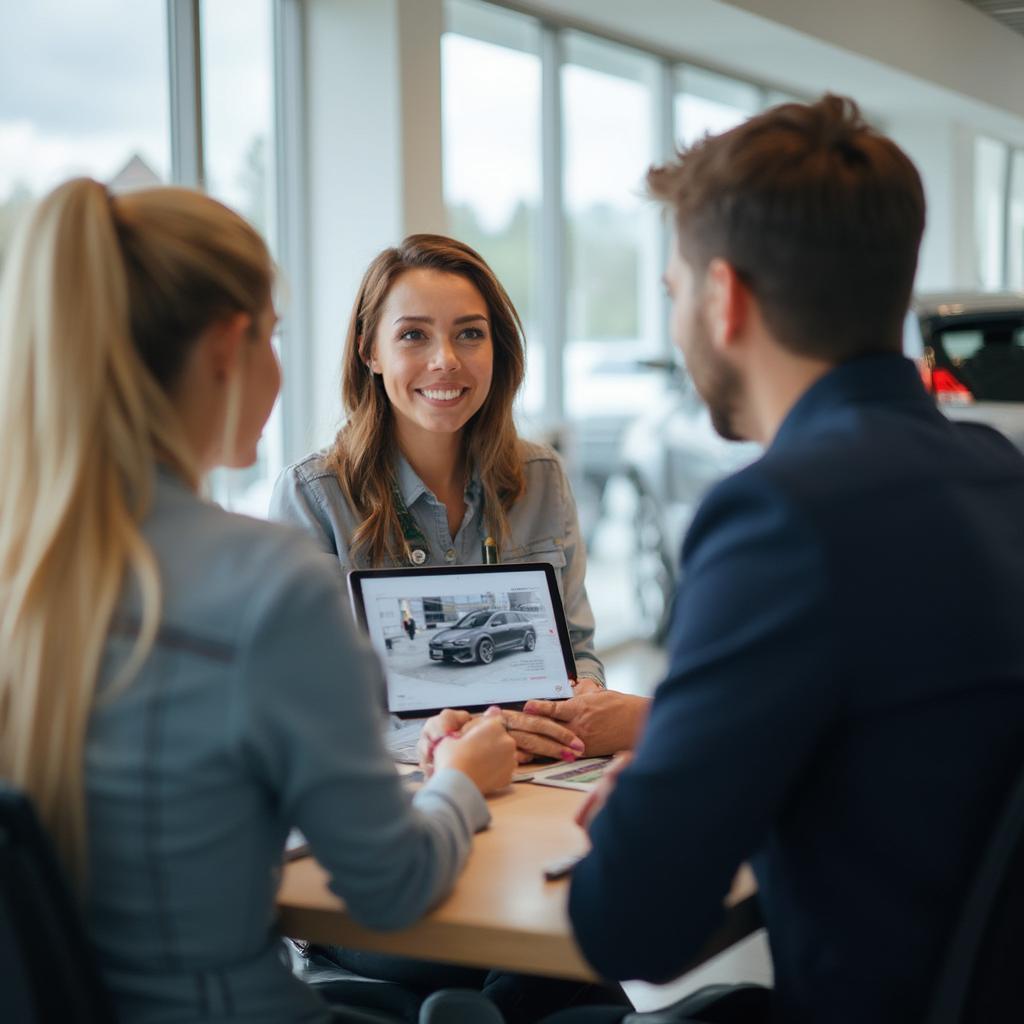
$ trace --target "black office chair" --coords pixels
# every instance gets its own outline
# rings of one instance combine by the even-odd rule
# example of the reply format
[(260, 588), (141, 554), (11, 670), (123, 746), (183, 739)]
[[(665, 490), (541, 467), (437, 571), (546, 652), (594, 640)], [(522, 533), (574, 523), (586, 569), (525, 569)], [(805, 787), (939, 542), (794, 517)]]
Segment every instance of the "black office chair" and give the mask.
[(926, 1024), (996, 1024), (1024, 1019), (1024, 986), (1020, 985), (1024, 960), (1024, 770), (1015, 783), (970, 886), (967, 897), (946, 953)]
[(401, 1024), (417, 1020), (423, 997), (394, 983), (364, 978), (337, 967), (317, 955), (305, 960), (292, 955), (293, 973), (312, 988), (331, 1008), (335, 1024)]
[[(0, 1018), (20, 1024), (116, 1024), (114, 1007), (104, 988), (96, 957), (50, 842), (40, 824), (28, 797), (0, 782)], [(395, 1014), (372, 1010), (372, 1000), (366, 1010), (341, 1008), (335, 1011), (338, 1024), (395, 1024), (403, 1019)]]
[(110, 1024), (117, 1019), (103, 985), (94, 954), (53, 850), (26, 795), (0, 784), (0, 973), (6, 1019), (31, 1024)]

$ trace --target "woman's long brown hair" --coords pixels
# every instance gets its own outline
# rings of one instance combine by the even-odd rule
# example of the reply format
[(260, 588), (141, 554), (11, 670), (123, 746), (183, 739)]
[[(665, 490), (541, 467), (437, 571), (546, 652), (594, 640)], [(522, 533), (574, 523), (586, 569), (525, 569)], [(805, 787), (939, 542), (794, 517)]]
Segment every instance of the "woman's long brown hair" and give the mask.
[(507, 511), (524, 490), (523, 460), (511, 410), (525, 373), (522, 324), (510, 298), (483, 258), (467, 245), (442, 235), (418, 234), (408, 236), (398, 247), (385, 249), (370, 264), (361, 283), (346, 334), (342, 374), (342, 403), (347, 418), (328, 455), (328, 465), (335, 473), (348, 502), (363, 519), (353, 538), (353, 550), (367, 554), (370, 565), (378, 566), (389, 560), (402, 561), (407, 553), (394, 497), (396, 449), (394, 415), (380, 376), (370, 372), (368, 364), (385, 300), (397, 279), (409, 269), (425, 269), (457, 274), (469, 280), (480, 292), (488, 307), (494, 355), (492, 383), (484, 404), (464, 428), (463, 448), (468, 473), (474, 467), (481, 481), (488, 527), (501, 543), (508, 537)]

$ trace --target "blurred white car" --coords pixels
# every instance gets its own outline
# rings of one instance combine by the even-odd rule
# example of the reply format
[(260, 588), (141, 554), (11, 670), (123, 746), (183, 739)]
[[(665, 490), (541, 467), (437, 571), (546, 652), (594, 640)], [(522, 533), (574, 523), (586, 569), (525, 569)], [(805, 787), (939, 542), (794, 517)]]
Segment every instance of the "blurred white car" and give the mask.
[(933, 393), (942, 410), (952, 419), (980, 422), (995, 427), (1024, 451), (1024, 293), (960, 293), (925, 294), (916, 298), (904, 331), (904, 353), (918, 361), (926, 388)]

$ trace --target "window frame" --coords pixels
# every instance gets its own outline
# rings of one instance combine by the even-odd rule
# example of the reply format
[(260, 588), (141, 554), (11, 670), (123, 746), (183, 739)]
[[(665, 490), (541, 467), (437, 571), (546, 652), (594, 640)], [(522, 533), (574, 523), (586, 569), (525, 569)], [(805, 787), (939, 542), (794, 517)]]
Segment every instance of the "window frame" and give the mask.
[[(288, 465), (306, 453), (307, 411), (312, 395), (313, 357), (309, 336), (312, 297), (308, 285), (308, 190), (304, 187), (307, 119), (305, 72), (305, 0), (270, 0), (272, 72), (272, 129), (275, 188), (272, 203), (276, 225), (277, 260), (280, 266), (289, 268), (287, 278), (280, 282), (283, 291), (277, 335), (283, 376), (280, 404), (283, 464)], [(166, 0), (171, 140), (171, 183), (204, 190), (207, 181), (204, 147), (201, 0)]]

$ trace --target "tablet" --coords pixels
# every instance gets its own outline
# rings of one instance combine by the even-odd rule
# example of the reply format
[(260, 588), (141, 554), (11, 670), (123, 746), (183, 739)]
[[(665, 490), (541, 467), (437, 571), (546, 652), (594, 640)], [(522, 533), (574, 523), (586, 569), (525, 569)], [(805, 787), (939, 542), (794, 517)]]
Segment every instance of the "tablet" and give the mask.
[(563, 699), (571, 696), (577, 672), (553, 567), (548, 562), (503, 565), (355, 570), (347, 575), (354, 617), (380, 655), (385, 668), (388, 711), (400, 716), (421, 717), (447, 707), (475, 710), (494, 704), (512, 706), (530, 699)]

